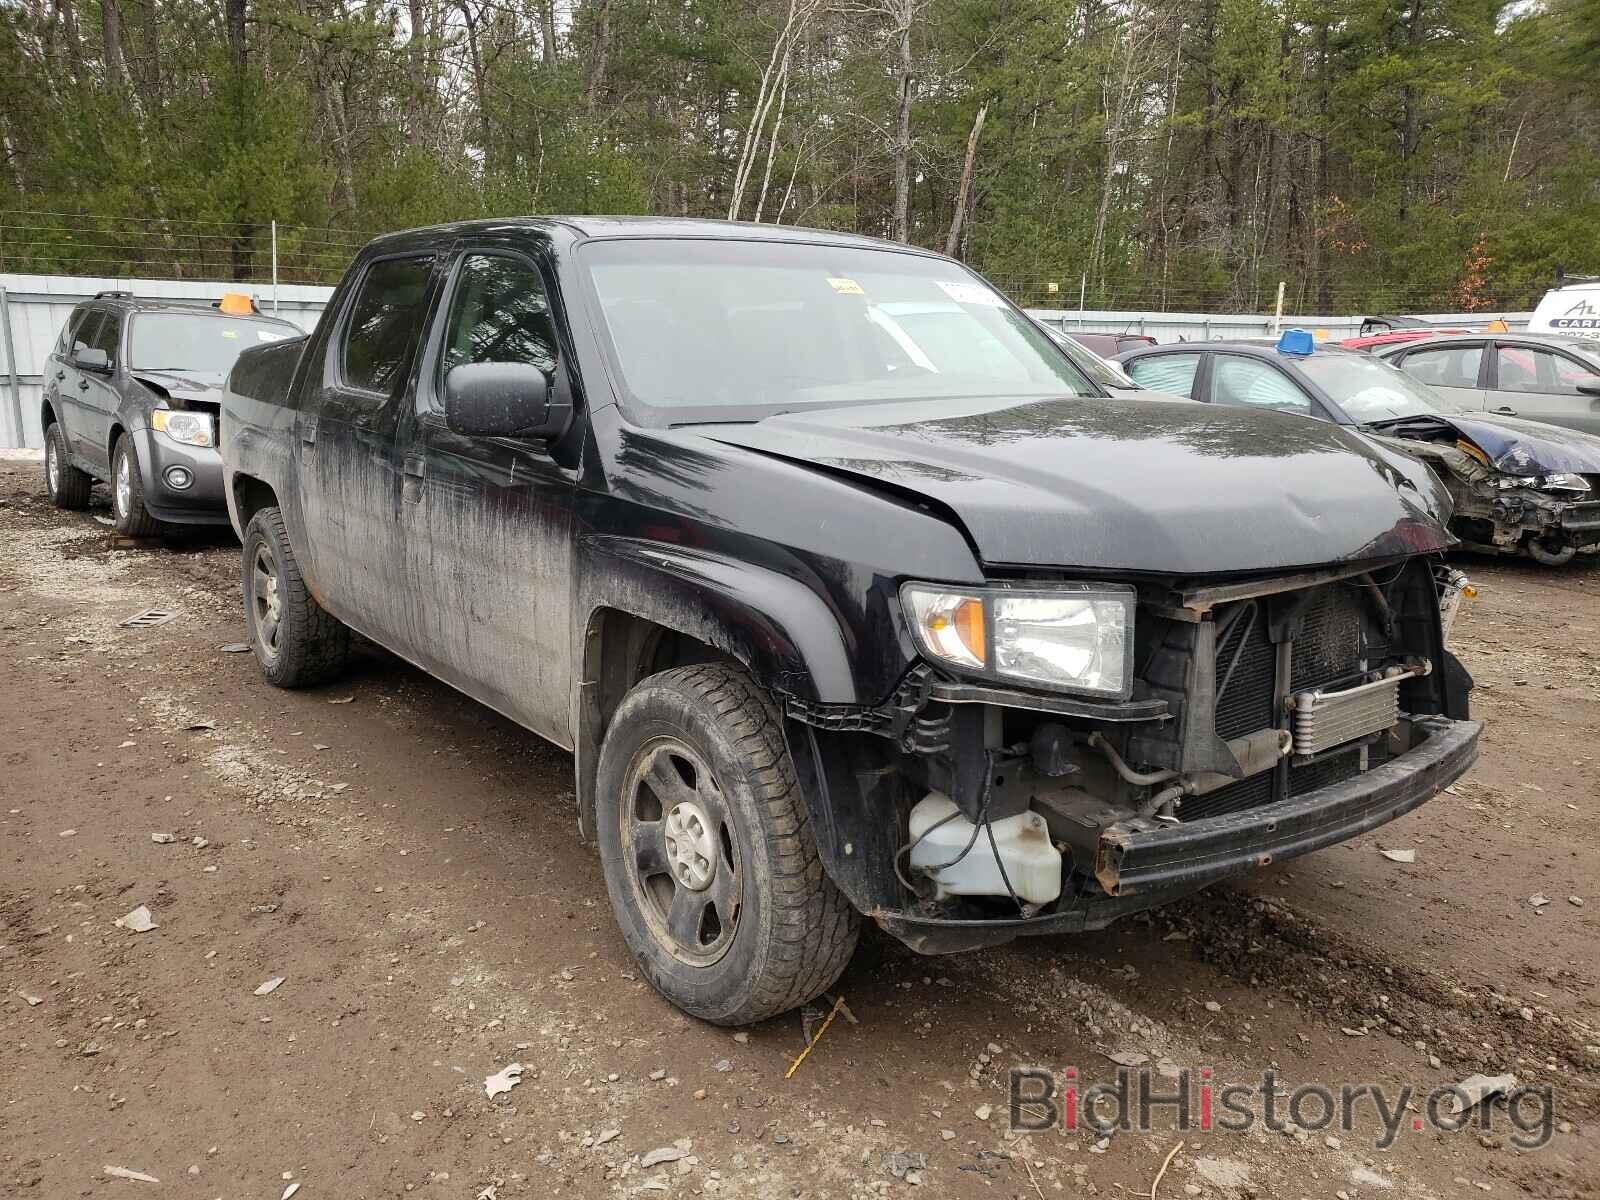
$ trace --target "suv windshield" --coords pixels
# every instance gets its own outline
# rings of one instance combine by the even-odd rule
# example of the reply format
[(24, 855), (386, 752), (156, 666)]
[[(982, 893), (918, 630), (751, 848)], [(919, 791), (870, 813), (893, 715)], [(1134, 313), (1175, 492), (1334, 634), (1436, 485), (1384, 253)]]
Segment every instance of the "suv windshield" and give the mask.
[(1317, 384), (1358, 424), (1440, 414), (1441, 407), (1428, 388), (1389, 364), (1358, 353), (1319, 352), (1296, 360), (1297, 367)]
[(132, 325), (129, 354), (130, 371), (173, 371), (226, 374), (244, 349), (294, 336), (297, 332), (289, 324), (199, 313), (152, 312), (135, 314)]
[(616, 366), (631, 398), (680, 422), (753, 419), (799, 408), (930, 398), (1023, 398), (1094, 394), (1095, 390), (1033, 322), (975, 276), (947, 260), (889, 250), (729, 239), (618, 240), (586, 244), (579, 256), (593, 282)]

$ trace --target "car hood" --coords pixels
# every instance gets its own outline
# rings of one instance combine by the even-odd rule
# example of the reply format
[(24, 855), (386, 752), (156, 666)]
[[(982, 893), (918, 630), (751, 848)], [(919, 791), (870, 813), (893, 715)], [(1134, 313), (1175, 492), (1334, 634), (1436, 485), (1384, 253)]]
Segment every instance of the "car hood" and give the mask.
[(1496, 469), (1508, 474), (1522, 476), (1569, 472), (1584, 474), (1600, 474), (1600, 436), (1544, 423), (1507, 416), (1443, 414), (1443, 419), (1482, 449)]
[(752, 423), (701, 425), (694, 431), (717, 441), (845, 476), (942, 509), (961, 523), (983, 563), (1196, 575), (1281, 570), (1446, 548), (1449, 499), (1427, 468), (1348, 429), (1300, 417), (1157, 399), (1137, 404), (1106, 397), (1033, 401), (927, 401), (790, 413)]
[(225, 374), (217, 372), (136, 370), (131, 372), (133, 378), (159, 393), (178, 400), (220, 403)]

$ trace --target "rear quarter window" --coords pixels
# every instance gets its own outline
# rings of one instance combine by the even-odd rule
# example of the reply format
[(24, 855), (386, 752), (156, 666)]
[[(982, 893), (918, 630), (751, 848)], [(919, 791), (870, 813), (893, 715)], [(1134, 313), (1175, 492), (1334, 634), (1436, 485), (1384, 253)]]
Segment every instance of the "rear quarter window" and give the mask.
[(434, 263), (432, 255), (379, 260), (369, 266), (361, 282), (343, 332), (340, 359), (342, 379), (347, 386), (392, 396), (405, 377), (420, 336)]
[(1135, 361), (1127, 366), (1127, 372), (1137, 382), (1147, 388), (1192, 398), (1195, 380), (1201, 356), (1197, 353), (1153, 356)]

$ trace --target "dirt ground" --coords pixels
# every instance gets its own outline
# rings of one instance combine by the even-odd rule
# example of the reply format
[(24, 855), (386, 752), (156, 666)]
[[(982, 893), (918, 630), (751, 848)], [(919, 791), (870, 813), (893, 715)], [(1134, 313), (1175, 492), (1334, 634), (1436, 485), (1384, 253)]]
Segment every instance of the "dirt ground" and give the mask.
[[(640, 982), (612, 920), (597, 860), (576, 838), (569, 757), (376, 650), (340, 685), (295, 694), (269, 688), (241, 642), (237, 544), (224, 532), (128, 549), (112, 546), (103, 506), (72, 515), (48, 507), (37, 462), (11, 459), (0, 467), (0, 1196), (248, 1198), (422, 1196), (493, 1200), (524, 1196), (949, 1197), (1588, 1197), (1600, 1194), (1600, 954), (1600, 565), (1550, 571), (1519, 562), (1465, 561), (1480, 591), (1455, 630), (1487, 729), (1482, 763), (1458, 786), (1391, 827), (1096, 935), (1027, 941), (986, 953), (925, 960), (871, 930), (839, 987), (857, 1021), (836, 1020), (790, 1079), (784, 1074), (805, 1043), (797, 1014), (735, 1033), (683, 1018)], [(1076, 1071), (1080, 1082), (1113, 1078), (1112, 1052), (1212, 1073), (1215, 1086), (1276, 1070), (1285, 1090), (1310, 1082), (1415, 1088), (1414, 1098), (1478, 1071), (1554, 1088), (1549, 1145), (1523, 1150), (1501, 1108), (1487, 1131), (1403, 1127), (1387, 1150), (1371, 1108), (1349, 1133), (1306, 1129), (1174, 1130), (1170, 1109), (1149, 1130), (1008, 1132), (1008, 1070), (1019, 1063)], [(489, 1101), (484, 1078), (515, 1061), (525, 1066), (519, 1088)], [(118, 623), (151, 606), (178, 612), (169, 624), (133, 629)], [(113, 923), (144, 904), (159, 928), (137, 934)], [(1415, 849), (1414, 864), (1391, 862), (1379, 848)], [(160, 1184), (109, 1176), (107, 1166), (142, 1172)]]

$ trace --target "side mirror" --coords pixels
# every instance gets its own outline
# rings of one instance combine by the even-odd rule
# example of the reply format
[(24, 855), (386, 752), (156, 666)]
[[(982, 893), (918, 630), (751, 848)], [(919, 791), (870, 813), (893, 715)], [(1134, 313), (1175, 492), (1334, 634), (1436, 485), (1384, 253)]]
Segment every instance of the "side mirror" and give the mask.
[(475, 363), (458, 366), (450, 370), (445, 379), (445, 416), (448, 427), (456, 432), (474, 436), (549, 437), (561, 431), (549, 400), (549, 385), (544, 372), (534, 365), (519, 363)]
[(87, 347), (83, 347), (76, 350), (72, 357), (73, 365), (81, 369), (98, 373), (108, 373), (111, 369), (110, 358), (103, 349)]

